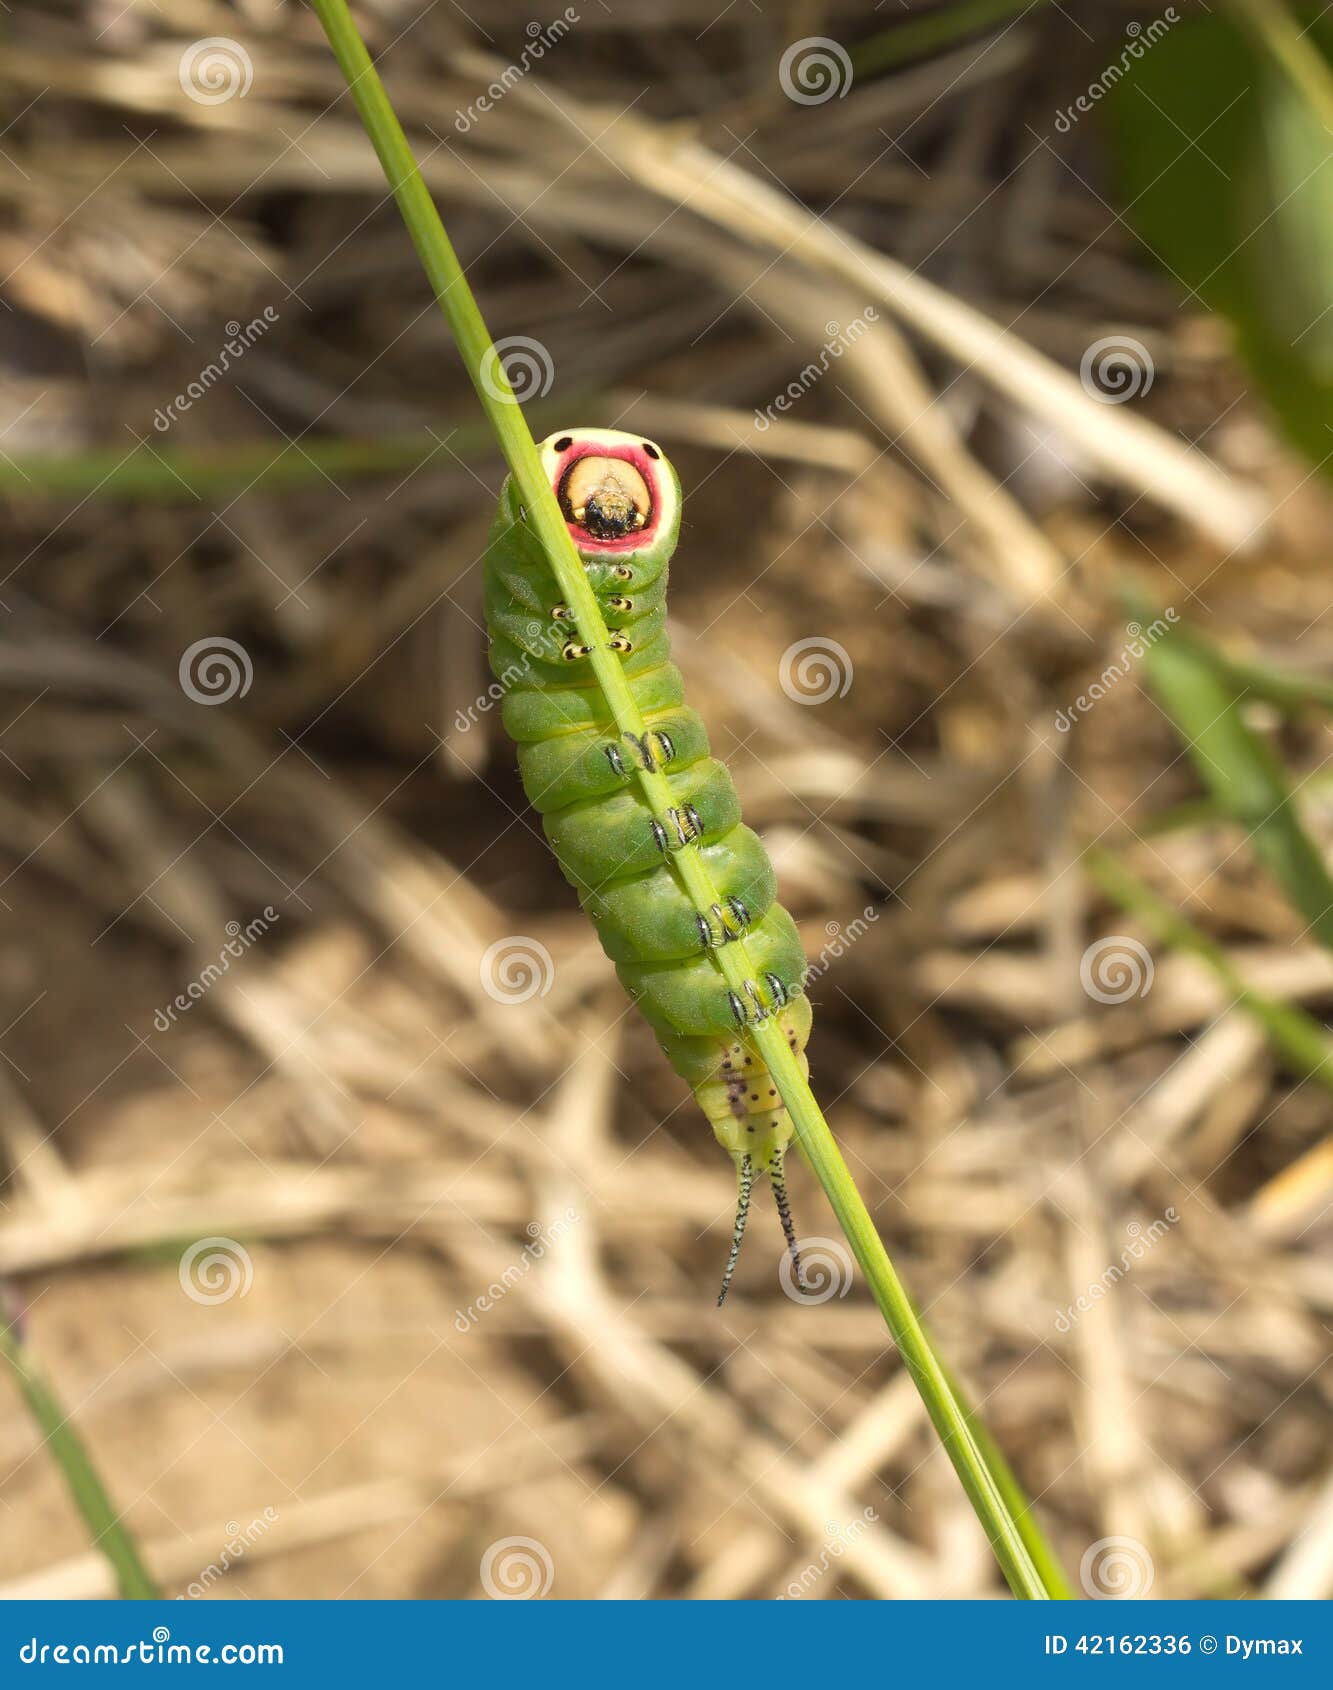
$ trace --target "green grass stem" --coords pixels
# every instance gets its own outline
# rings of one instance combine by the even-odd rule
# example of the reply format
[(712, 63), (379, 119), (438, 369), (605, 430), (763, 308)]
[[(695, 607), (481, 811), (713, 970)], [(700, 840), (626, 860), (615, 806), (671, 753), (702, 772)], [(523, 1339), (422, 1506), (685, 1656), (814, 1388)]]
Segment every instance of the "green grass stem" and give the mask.
[(1148, 685), (1183, 738), (1192, 764), (1223, 814), (1245, 828), (1257, 856), (1307, 923), (1310, 933), (1325, 947), (1333, 950), (1333, 884), (1321, 853), (1303, 826), (1280, 759), (1264, 739), (1245, 723), (1242, 708), (1246, 687), (1240, 674), (1194, 634), (1176, 628), (1151, 646), (1144, 659)]
[(1302, 1078), (1309, 1077), (1333, 1091), (1333, 1047), (1323, 1026), (1299, 1007), (1271, 997), (1250, 985), (1221, 946), (1132, 871), (1121, 859), (1098, 845), (1086, 851), (1083, 863), (1091, 881), (1120, 907), (1141, 920), (1158, 941), (1172, 949), (1200, 957), (1236, 1003), (1260, 1024), (1283, 1063)]
[(379, 439), (304, 438), (299, 444), (261, 440), (207, 448), (179, 447), (151, 438), (127, 451), (96, 446), (68, 453), (0, 453), (0, 495), (12, 498), (91, 497), (115, 501), (189, 502), (232, 491), (281, 492), (322, 485), (339, 478), (360, 478), (407, 473), (442, 454), (467, 461), (485, 457), (495, 446), (491, 430), (482, 423), (445, 424)]
[(122, 1523), (88, 1451), (32, 1353), (12, 1323), (0, 1317), (0, 1351), (51, 1456), (61, 1470), (71, 1496), (89, 1530), (93, 1543), (112, 1567), (121, 1598), (153, 1601), (160, 1594), (141, 1560), (133, 1540)]
[(958, 0), (953, 4), (910, 17), (857, 44), (849, 53), (856, 77), (876, 76), (906, 63), (946, 50), (973, 36), (1020, 22), (1029, 13), (1043, 10), (1050, 0)]
[(1227, 0), (1227, 8), (1250, 33), (1289, 79), (1326, 130), (1333, 132), (1333, 71), (1320, 49), (1313, 31), (1280, 0)]

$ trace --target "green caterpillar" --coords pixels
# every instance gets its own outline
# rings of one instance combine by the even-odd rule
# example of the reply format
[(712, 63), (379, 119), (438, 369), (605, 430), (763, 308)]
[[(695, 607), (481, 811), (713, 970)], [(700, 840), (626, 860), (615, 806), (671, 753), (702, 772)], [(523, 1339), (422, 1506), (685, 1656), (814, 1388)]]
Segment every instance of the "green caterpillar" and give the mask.
[[(803, 990), (806, 962), (792, 917), (777, 903), (774, 871), (758, 835), (741, 824), (737, 792), (726, 768), (711, 755), (703, 721), (684, 701), (683, 678), (670, 661), (665, 604), (668, 563), (677, 543), (682, 503), (679, 479), (657, 445), (612, 430), (574, 429), (548, 436), (538, 450), (647, 729), (642, 737), (619, 735), (543, 550), (529, 526), (512, 478), (505, 483), (485, 558), (485, 603), (492, 670), (504, 689), (503, 722), (517, 745), (521, 780), (566, 878), (572, 883), (626, 989), (653, 1028), (669, 1061), (689, 1085), (738, 1172), (736, 1224), (718, 1301), (725, 1297), (738, 1258), (755, 1179), (768, 1176), (799, 1285), (802, 1273), (784, 1179), (784, 1158), (794, 1132), (774, 1082), (747, 1033), (752, 1024), (775, 1016), (803, 1068), (812, 1011)], [(706, 909), (695, 909), (672, 863), (683, 851), (699, 852), (719, 897)], [(745, 998), (730, 989), (713, 955), (720, 946), (741, 943), (746, 961)], [(655, 814), (635, 777), (640, 768), (665, 774), (673, 803)]]

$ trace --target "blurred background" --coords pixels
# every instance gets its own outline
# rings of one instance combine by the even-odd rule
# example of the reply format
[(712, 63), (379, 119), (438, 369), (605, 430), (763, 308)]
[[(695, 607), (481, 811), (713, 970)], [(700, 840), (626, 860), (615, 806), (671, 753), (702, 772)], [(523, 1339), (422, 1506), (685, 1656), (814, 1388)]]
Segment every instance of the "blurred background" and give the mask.
[[(774, 858), (812, 961), (814, 1083), (893, 1254), (1087, 1594), (1185, 1596), (1333, 1594), (1328, 939), (1329, 571), (1333, 268), (1327, 27), (1277, 0), (1164, 7), (974, 0), (904, 6), (583, 0), (563, 10), (377, 0), (356, 10), (537, 434), (584, 423), (642, 431), (673, 456), (687, 495), (672, 596), (677, 660)], [(985, 1542), (809, 1174), (792, 1179), (814, 1290), (783, 1287), (777, 1220), (759, 1205), (729, 1303), (713, 1308), (735, 1200), (731, 1166), (626, 1002), (524, 804), (485, 663), (478, 561), (503, 468), (312, 13), (268, 0), (16, 2), (0, 21), (0, 479), (5, 537), (0, 633), (0, 1267), (28, 1354), (49, 1376), (165, 1591), (197, 1597), (896, 1597), (1001, 1594)], [(112, 1582), (10, 1380), (0, 1430), (0, 1596), (111, 1594)]]

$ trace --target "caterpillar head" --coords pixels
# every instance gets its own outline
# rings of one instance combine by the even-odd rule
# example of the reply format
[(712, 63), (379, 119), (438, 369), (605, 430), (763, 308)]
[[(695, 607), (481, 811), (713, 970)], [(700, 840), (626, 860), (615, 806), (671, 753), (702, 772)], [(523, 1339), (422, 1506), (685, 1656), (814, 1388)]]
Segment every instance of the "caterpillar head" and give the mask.
[(577, 550), (588, 560), (673, 548), (679, 530), (681, 499), (678, 479), (659, 447), (637, 435), (607, 429), (585, 428), (555, 432), (539, 445), (539, 452)]

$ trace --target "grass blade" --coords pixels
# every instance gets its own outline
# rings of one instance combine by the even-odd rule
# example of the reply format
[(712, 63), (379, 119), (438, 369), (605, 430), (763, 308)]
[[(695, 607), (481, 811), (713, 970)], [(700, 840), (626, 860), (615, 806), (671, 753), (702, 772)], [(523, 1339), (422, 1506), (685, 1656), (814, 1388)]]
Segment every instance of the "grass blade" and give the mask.
[(94, 1546), (103, 1554), (113, 1569), (122, 1598), (154, 1601), (160, 1594), (142, 1562), (132, 1538), (122, 1523), (87, 1449), (20, 1333), (16, 1321), (5, 1320), (0, 1326), (0, 1350), (42, 1436), (46, 1449), (60, 1468), (69, 1491), (90, 1532)]
[[(129, 450), (97, 447), (70, 453), (0, 453), (0, 495), (15, 499), (46, 497), (92, 497), (116, 501), (183, 503), (233, 491), (280, 492), (325, 484), (329, 478), (375, 477), (416, 469), (435, 457), (447, 443), (449, 454), (466, 461), (485, 456), (494, 447), (490, 430), (478, 423), (455, 425), (443, 420), (437, 426), (375, 439), (308, 438), (297, 452), (289, 442), (247, 441), (207, 449), (158, 445), (147, 440)], [(544, 407), (555, 423), (552, 406)]]
[(1192, 763), (1223, 813), (1245, 828), (1257, 855), (1307, 922), (1309, 932), (1325, 947), (1333, 950), (1333, 884), (1320, 852), (1303, 827), (1282, 764), (1269, 745), (1244, 722), (1241, 708), (1246, 688), (1243, 673), (1221, 660), (1198, 638), (1176, 628), (1149, 648), (1144, 663), (1150, 686), (1184, 740)]
[(954, 4), (911, 17), (860, 43), (850, 56), (858, 78), (878, 75), (911, 61), (944, 51), (967, 38), (1008, 25), (1045, 5), (1048, 0), (959, 0)]
[(1229, 0), (1228, 9), (1254, 36), (1260, 46), (1268, 52), (1309, 106), (1314, 115), (1325, 130), (1333, 129), (1333, 75), (1311, 32), (1311, 26), (1303, 24), (1280, 0)]
[(1196, 955), (1208, 965), (1228, 993), (1259, 1023), (1284, 1063), (1296, 1074), (1314, 1079), (1333, 1091), (1333, 1047), (1323, 1026), (1298, 1006), (1283, 1002), (1253, 988), (1233, 965), (1224, 948), (1182, 915), (1179, 910), (1135, 874), (1123, 861), (1102, 847), (1093, 846), (1084, 854), (1084, 865), (1093, 883), (1119, 906), (1140, 919), (1159, 942), (1175, 950)]

